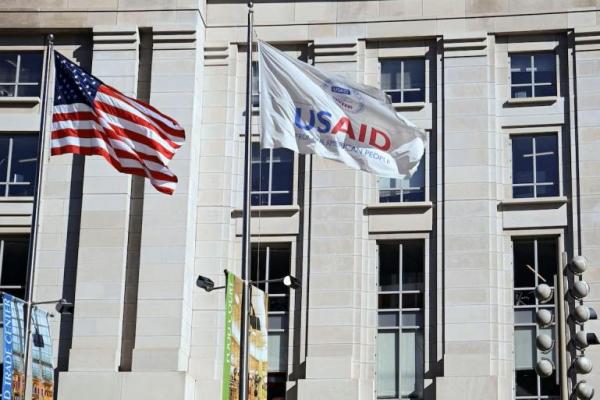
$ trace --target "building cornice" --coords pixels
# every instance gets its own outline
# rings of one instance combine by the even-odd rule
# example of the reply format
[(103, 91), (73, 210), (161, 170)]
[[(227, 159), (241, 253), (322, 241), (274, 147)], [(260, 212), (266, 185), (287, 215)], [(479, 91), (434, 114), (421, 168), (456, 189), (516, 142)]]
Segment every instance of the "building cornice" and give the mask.
[(195, 49), (197, 44), (197, 31), (195, 26), (191, 25), (160, 25), (153, 27), (153, 48), (161, 50), (172, 50)]
[(136, 26), (109, 25), (93, 26), (93, 51), (112, 50), (136, 50), (139, 45), (139, 34)]

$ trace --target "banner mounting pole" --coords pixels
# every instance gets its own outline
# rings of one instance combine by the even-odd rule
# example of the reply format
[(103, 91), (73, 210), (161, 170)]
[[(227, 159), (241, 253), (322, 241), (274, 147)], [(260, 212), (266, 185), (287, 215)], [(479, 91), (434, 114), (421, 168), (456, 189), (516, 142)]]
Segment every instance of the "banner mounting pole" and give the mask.
[(240, 367), (239, 390), (239, 400), (248, 400), (248, 329), (250, 301), (249, 294), (249, 283), (251, 240), (250, 219), (251, 221), (251, 192), (250, 184), (252, 176), (251, 166), (252, 140), (252, 78), (253, 48), (253, 5), (252, 1), (248, 1), (247, 5), (248, 9), (247, 24), (247, 54), (246, 79), (245, 135), (244, 168), (244, 175), (243, 194), (244, 198), (243, 207), (242, 257), (241, 276), (243, 283), (242, 310), (240, 340)]

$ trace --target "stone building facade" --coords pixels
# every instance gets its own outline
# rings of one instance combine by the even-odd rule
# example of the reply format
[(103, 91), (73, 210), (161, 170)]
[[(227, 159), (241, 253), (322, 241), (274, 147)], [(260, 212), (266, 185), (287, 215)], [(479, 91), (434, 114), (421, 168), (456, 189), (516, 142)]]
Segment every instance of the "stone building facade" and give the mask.
[[(252, 279), (276, 278), (290, 273), (302, 280), (302, 288), (291, 292), (277, 285), (266, 287), (270, 300), (270, 397), (274, 399), (543, 399), (558, 394), (553, 378), (540, 381), (532, 370), (536, 358), (533, 312), (541, 307), (531, 296), (532, 286), (545, 280), (552, 286), (562, 251), (589, 257), (590, 304), (600, 310), (600, 5), (597, 0), (426, 0), (257, 1), (254, 7), (256, 36), (313, 65), (387, 90), (399, 112), (428, 132), (428, 147), (420, 170), (410, 182), (384, 180), (314, 156), (255, 149), (253, 165)], [(223, 270), (240, 271), (246, 33), (246, 4), (238, 0), (54, 0), (50, 1), (8, 0), (0, 5), (0, 150), (1, 154), (0, 213), (1, 285), (22, 286), (32, 204), (31, 177), (36, 165), (34, 138), (39, 134), (40, 94), (45, 34), (55, 33), (55, 49), (123, 92), (144, 99), (182, 123), (188, 139), (171, 164), (180, 181), (174, 196), (161, 195), (141, 179), (117, 173), (100, 157), (45, 156), (34, 301), (64, 298), (75, 303), (74, 315), (52, 319), (59, 400), (140, 399), (211, 400), (220, 398), (223, 350), (224, 292), (205, 292), (194, 286), (198, 273), (224, 284)], [(587, 350), (597, 367), (586, 379), (600, 388), (600, 348)], [(259, 106), (257, 98), (252, 111), (254, 140), (259, 142)], [(598, 321), (586, 325), (599, 333)]]

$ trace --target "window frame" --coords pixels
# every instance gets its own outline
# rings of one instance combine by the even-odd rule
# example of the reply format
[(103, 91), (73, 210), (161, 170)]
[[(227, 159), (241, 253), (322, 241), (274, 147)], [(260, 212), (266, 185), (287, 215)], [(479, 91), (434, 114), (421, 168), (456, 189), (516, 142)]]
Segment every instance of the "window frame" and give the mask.
[[(29, 245), (30, 235), (28, 234), (10, 233), (6, 234), (0, 235), (0, 285), (2, 281), (2, 277), (4, 269), (4, 260), (5, 242), (8, 240), (23, 242)], [(25, 273), (23, 285), (7, 285), (1, 290), (12, 294), (18, 298), (18, 294), (14, 293), (14, 291), (23, 291), (24, 293), (27, 283), (27, 274)], [(28, 267), (25, 265), (25, 269)]]
[[(267, 320), (272, 315), (287, 315), (287, 327), (284, 329), (271, 329), (269, 323), (267, 329), (268, 333), (285, 333), (287, 342), (286, 367), (286, 371), (272, 371), (268, 370), (268, 376), (274, 377), (273, 381), (277, 380), (280, 381), (284, 378), (286, 392), (287, 392), (289, 380), (288, 375), (290, 371), (290, 365), (293, 361), (293, 336), (295, 333), (293, 330), (293, 321), (295, 316), (294, 307), (297, 290), (288, 289), (286, 294), (277, 293), (273, 294), (269, 294), (268, 289), (268, 283), (264, 283), (264, 290), (268, 300), (271, 296), (288, 298), (288, 307), (287, 311), (273, 311), (267, 310)], [(265, 277), (261, 277), (259, 268), (256, 269), (258, 275), (258, 280), (266, 279), (269, 275), (270, 269), (270, 252), (272, 248), (286, 248), (289, 252), (289, 274), (295, 275), (295, 266), (296, 248), (294, 240), (290, 237), (281, 236), (281, 237), (272, 238), (267, 242), (261, 242), (253, 241), (251, 244), (251, 252), (262, 249), (265, 251)], [(250, 276), (254, 278), (252, 275), (255, 271), (255, 267), (251, 265)]]
[[(384, 244), (400, 246), (399, 253), (399, 271), (398, 280), (399, 286), (397, 291), (380, 291), (379, 273), (380, 265), (379, 256), (377, 256), (376, 288), (377, 308), (377, 318), (376, 331), (378, 335), (380, 330), (395, 331), (399, 331), (398, 340), (398, 397), (387, 396), (377, 397), (377, 399), (399, 400), (419, 397), (414, 397), (402, 396), (402, 374), (401, 367), (402, 357), (401, 352), (402, 332), (406, 330), (415, 331), (421, 329), (423, 336), (423, 346), (422, 357), (423, 366), (421, 388), (423, 391), (421, 400), (426, 398), (425, 392), (431, 380), (427, 378), (427, 372), (429, 369), (429, 336), (431, 327), (429, 323), (430, 315), (430, 295), (431, 291), (430, 284), (430, 252), (429, 234), (408, 233), (410, 234), (381, 235), (381, 239), (376, 240), (376, 252), (379, 254), (380, 245)], [(423, 249), (423, 287), (418, 290), (403, 290), (402, 285), (402, 244), (411, 241), (421, 241)], [(403, 326), (402, 311), (417, 311), (422, 310), (422, 326)], [(403, 308), (402, 298), (402, 294), (411, 294), (411, 293), (421, 292), (423, 296), (422, 301), (422, 307), (414, 308)], [(397, 292), (399, 296), (398, 303), (398, 308), (390, 309), (379, 308), (379, 303), (378, 299), (380, 294), (393, 294)], [(388, 313), (393, 312), (397, 312), (399, 316), (398, 326), (394, 327), (380, 327), (378, 322), (380, 312)], [(377, 363), (376, 362), (375, 373), (377, 375)], [(375, 384), (377, 391), (377, 376)], [(377, 352), (377, 340), (375, 344)]]
[[(429, 87), (429, 82), (428, 75), (429, 71), (427, 58), (424, 54), (423, 56), (387, 57), (383, 57), (379, 58), (380, 74), (379, 78), (381, 86), (383, 71), (383, 63), (394, 61), (400, 62), (400, 87), (392, 89), (382, 89), (385, 93), (392, 92), (400, 93), (401, 101), (399, 102), (394, 102), (394, 104), (404, 104), (408, 105), (415, 104), (424, 103), (428, 101), (427, 90)], [(423, 73), (424, 77), (423, 82), (423, 87), (418, 89), (408, 88), (404, 88), (404, 76), (405, 62), (409, 60), (418, 60), (423, 62)], [(405, 101), (405, 92), (414, 92), (423, 90), (423, 96), (422, 100), (414, 101)]]
[(377, 204), (417, 204), (430, 201), (430, 146), (429, 146), (431, 134), (431, 130), (427, 129), (425, 130), (426, 136), (426, 140), (425, 151), (422, 158), (421, 163), (424, 163), (424, 180), (423, 185), (424, 196), (423, 200), (413, 201), (403, 201), (404, 193), (404, 188), (393, 189), (389, 189), (389, 191), (400, 191), (400, 201), (388, 202), (381, 202), (381, 194), (382, 190), (379, 185), (380, 179), (394, 179), (392, 178), (382, 178), (378, 177), (376, 178), (377, 198)]
[[(366, 42), (365, 51), (364, 83), (381, 88), (381, 61), (389, 59), (401, 59), (420, 58), (425, 60), (425, 98), (423, 102), (400, 103), (393, 103), (394, 108), (401, 110), (405, 110), (422, 114), (416, 119), (427, 121), (431, 120), (431, 115), (432, 102), (434, 97), (435, 86), (432, 86), (436, 80), (438, 65), (438, 60), (436, 55), (438, 51), (435, 40), (425, 39), (421, 40), (415, 39), (407, 40), (375, 40)], [(430, 122), (425, 122), (430, 130), (431, 128)]]
[[(35, 195), (33, 194), (26, 196), (13, 196), (9, 195), (10, 187), (13, 186), (31, 186), (33, 192), (35, 191), (34, 182), (12, 182), (9, 180), (10, 176), (13, 153), (12, 152), (14, 140), (16, 137), (23, 136), (27, 136), (35, 138), (39, 140), (39, 132), (27, 131), (14, 132), (12, 131), (0, 131), (0, 137), (10, 137), (6, 168), (7, 174), (7, 182), (0, 182), (0, 186), (5, 185), (4, 195), (0, 191), (0, 202), (3, 199), (9, 200), (19, 198), (31, 198)], [(36, 172), (39, 167), (38, 163), (41, 161), (37, 159), (36, 166)], [(39, 149), (35, 157), (39, 156)]]
[[(530, 327), (535, 325), (535, 336), (532, 345), (536, 355), (536, 361), (540, 351), (536, 348), (535, 339), (540, 329), (536, 322), (530, 323), (517, 323), (515, 320), (515, 311), (518, 309), (529, 309), (535, 312), (542, 308), (553, 309), (554, 320), (551, 326), (553, 330), (553, 336), (556, 336), (556, 320), (558, 313), (556, 299), (554, 296), (550, 305), (541, 305), (534, 295), (534, 304), (518, 306), (514, 304), (515, 284), (515, 277), (514, 273), (515, 269), (514, 244), (517, 241), (534, 241), (534, 258), (535, 282), (539, 284), (538, 269), (538, 240), (554, 240), (557, 252), (556, 257), (557, 265), (556, 276), (559, 276), (559, 272), (561, 260), (561, 255), (564, 250), (564, 233), (559, 230), (548, 230), (540, 231), (536, 230), (528, 231), (530, 230), (512, 234), (510, 238), (511, 261), (512, 267), (512, 280), (511, 284), (513, 295), (512, 307), (513, 323), (512, 349), (513, 357), (513, 372), (512, 376), (513, 386), (513, 398), (517, 400), (558, 400), (561, 396), (541, 395), (541, 379), (536, 373), (536, 388), (537, 394), (532, 396), (517, 396), (516, 371), (516, 346), (515, 333), (517, 327), (529, 326)], [(558, 367), (558, 353), (555, 346), (551, 353), (554, 362)], [(555, 290), (556, 280), (553, 282), (545, 282)], [(532, 290), (536, 287), (524, 287), (519, 287), (520, 290)], [(558, 339), (554, 337), (555, 342)], [(556, 372), (558, 375), (558, 368)]]
[[(536, 99), (557, 98), (561, 96), (560, 87), (560, 58), (556, 48), (550, 49), (542, 49), (520, 50), (507, 50), (508, 60), (508, 99), (512, 101), (535, 101)], [(555, 62), (555, 79), (554, 83), (556, 90), (556, 94), (549, 96), (535, 96), (535, 86), (543, 86), (543, 84), (536, 84), (535, 79), (535, 74), (533, 70), (531, 72), (531, 76), (532, 82), (528, 84), (512, 84), (512, 55), (530, 55), (530, 63), (529, 68), (532, 68), (533, 58), (537, 54), (553, 54)], [(513, 97), (512, 92), (513, 87), (530, 87), (532, 91), (532, 97)]]
[[(268, 150), (270, 154), (269, 159), (269, 174), (268, 191), (262, 191), (260, 190), (256, 191), (252, 190), (252, 182), (250, 182), (250, 197), (255, 194), (262, 195), (267, 194), (268, 198), (268, 204), (252, 204), (253, 207), (289, 207), (297, 204), (297, 186), (298, 165), (296, 153), (288, 149), (291, 153), (292, 159), (292, 168), (291, 185), (290, 189), (291, 193), (291, 204), (273, 205), (271, 203), (271, 196), (274, 194), (284, 194), (288, 191), (275, 191), (271, 190), (273, 181), (273, 170), (272, 166), (273, 162), (273, 151), (278, 149), (262, 149), (259, 141), (253, 141), (251, 146), (258, 145), (259, 147), (259, 151)], [(255, 161), (251, 158), (252, 169), (256, 165), (262, 165), (261, 161)]]
[[(507, 198), (511, 199), (537, 201), (559, 197), (563, 196), (564, 191), (563, 186), (563, 148), (562, 141), (563, 137), (562, 133), (562, 129), (559, 125), (554, 127), (551, 126), (547, 127), (521, 128), (507, 131), (507, 159), (509, 167), (507, 169), (509, 176), (508, 183), (509, 181)], [(513, 192), (514, 183), (513, 168), (514, 163), (513, 156), (513, 138), (519, 136), (528, 136), (551, 135), (549, 134), (556, 135), (557, 143), (557, 153), (558, 173), (557, 177), (558, 181), (558, 193), (556, 196), (536, 197), (514, 197)], [(536, 186), (535, 182), (528, 184), (522, 184), (521, 186)], [(536, 192), (534, 189), (534, 195)]]
[[(0, 96), (0, 99), (13, 99), (40, 98), (44, 82), (44, 68), (47, 55), (46, 52), (40, 49), (29, 49), (25, 50), (20, 48), (14, 49), (3, 47), (0, 48), (0, 53), (17, 53), (17, 62), (14, 82), (0, 82), (0, 86), (14, 86), (14, 95), (10, 96)], [(39, 73), (39, 78), (38, 82), (19, 82), (22, 55), (25, 53), (39, 53), (41, 56), (41, 67)], [(18, 93), (19, 86), (37, 86), (39, 90), (37, 95), (33, 96), (19, 96)]]

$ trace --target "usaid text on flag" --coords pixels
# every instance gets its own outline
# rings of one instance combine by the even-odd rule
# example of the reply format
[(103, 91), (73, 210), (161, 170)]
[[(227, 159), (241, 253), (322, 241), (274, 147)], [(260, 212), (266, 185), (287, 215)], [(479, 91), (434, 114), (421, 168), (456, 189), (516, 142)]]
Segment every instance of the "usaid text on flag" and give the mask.
[(266, 148), (284, 147), (305, 154), (316, 154), (380, 176), (402, 178), (411, 174), (415, 171), (424, 152), (425, 133), (398, 114), (389, 102), (385, 93), (375, 88), (355, 83), (345, 78), (324, 72), (299, 60), (294, 59), (265, 43), (259, 41), (260, 99), (262, 134), (262, 145)]

